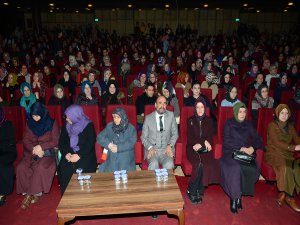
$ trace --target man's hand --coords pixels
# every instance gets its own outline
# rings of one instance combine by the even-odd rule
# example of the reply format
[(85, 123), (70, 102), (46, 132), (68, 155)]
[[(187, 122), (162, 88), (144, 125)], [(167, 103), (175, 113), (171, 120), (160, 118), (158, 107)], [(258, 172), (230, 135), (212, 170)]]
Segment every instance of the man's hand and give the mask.
[(170, 157), (172, 158), (174, 155), (172, 149), (170, 145), (167, 145), (166, 149), (165, 150), (165, 154)]
[(156, 155), (156, 151), (152, 146), (152, 148), (148, 150), (147, 160), (148, 159), (149, 159), (154, 156)]

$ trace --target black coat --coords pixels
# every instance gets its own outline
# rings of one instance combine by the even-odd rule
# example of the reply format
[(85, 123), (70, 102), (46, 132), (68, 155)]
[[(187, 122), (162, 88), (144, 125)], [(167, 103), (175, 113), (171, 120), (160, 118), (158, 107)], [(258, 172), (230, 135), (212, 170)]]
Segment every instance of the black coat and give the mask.
[(14, 169), (13, 164), (17, 156), (16, 146), (14, 132), (14, 128), (11, 122), (9, 121), (5, 121), (0, 128), (0, 195), (6, 195), (12, 192), (13, 188)]
[(79, 138), (78, 145), (80, 150), (76, 153), (81, 156), (80, 157), (79, 161), (75, 163), (68, 162), (65, 158), (66, 154), (69, 153), (74, 154), (73, 150), (70, 146), (70, 139), (65, 125), (62, 129), (59, 141), (59, 149), (61, 153), (61, 160), (58, 166), (58, 173), (61, 191), (62, 195), (63, 194), (71, 178), (73, 173), (76, 173), (76, 169), (81, 168), (83, 169), (83, 173), (95, 173), (97, 165), (97, 161), (95, 151), (95, 147), (96, 135), (93, 123), (89, 123), (83, 131), (79, 134)]
[(156, 100), (156, 96), (150, 97), (148, 97), (145, 91), (142, 95), (138, 96), (138, 97), (135, 103), (137, 112), (137, 115), (142, 115), (140, 114), (144, 113), (144, 109), (145, 105), (154, 105)]

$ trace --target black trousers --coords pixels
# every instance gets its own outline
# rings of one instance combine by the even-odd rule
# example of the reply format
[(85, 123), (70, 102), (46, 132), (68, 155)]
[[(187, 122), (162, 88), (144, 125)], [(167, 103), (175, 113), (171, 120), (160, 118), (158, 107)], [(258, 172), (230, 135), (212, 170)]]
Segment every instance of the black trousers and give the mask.
[(13, 190), (14, 172), (13, 162), (9, 164), (0, 164), (0, 195), (6, 195), (10, 194)]
[[(203, 195), (204, 191), (204, 187), (202, 182), (203, 172), (203, 167), (202, 163), (199, 163), (198, 166), (198, 168), (195, 168), (197, 173), (196, 178), (193, 180), (191, 180), (189, 181), (188, 190), (192, 195), (196, 195), (198, 190), (200, 195)], [(193, 172), (195, 172), (194, 170)]]

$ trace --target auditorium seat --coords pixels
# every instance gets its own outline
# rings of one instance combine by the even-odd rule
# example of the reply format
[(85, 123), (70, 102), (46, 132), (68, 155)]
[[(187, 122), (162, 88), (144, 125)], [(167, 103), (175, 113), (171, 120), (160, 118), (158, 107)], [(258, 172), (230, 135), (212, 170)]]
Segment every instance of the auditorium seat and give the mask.
[(48, 111), (51, 118), (55, 119), (59, 127), (61, 128), (63, 125), (64, 124), (63, 117), (62, 107), (59, 105), (46, 105), (46, 107)]
[(21, 141), (23, 137), (23, 133), (25, 129), (26, 125), (26, 115), (25, 110), (23, 107), (17, 106), (4, 106), (3, 108), (5, 115), (7, 119), (8, 120), (12, 122), (15, 130), (15, 136), (16, 142), (17, 142)]
[[(258, 109), (257, 129), (258, 134), (262, 137), (263, 142), (263, 146), (266, 146), (267, 142), (267, 136), (268, 128), (268, 124), (273, 121), (274, 115), (274, 109), (272, 108), (262, 108)], [(272, 181), (276, 180), (275, 172), (274, 171), (271, 166), (269, 166), (263, 159), (261, 166), (261, 175), (268, 181)]]
[(145, 87), (136, 87), (134, 88), (133, 89), (132, 104), (133, 105), (135, 105), (136, 99), (139, 97), (137, 96), (141, 96), (145, 91)]
[(293, 92), (295, 91), (290, 90), (292, 91), (285, 90), (287, 91), (282, 91), (280, 97), (280, 103), (282, 104), (286, 104), (290, 101), (289, 100), (293, 98), (295, 93)]

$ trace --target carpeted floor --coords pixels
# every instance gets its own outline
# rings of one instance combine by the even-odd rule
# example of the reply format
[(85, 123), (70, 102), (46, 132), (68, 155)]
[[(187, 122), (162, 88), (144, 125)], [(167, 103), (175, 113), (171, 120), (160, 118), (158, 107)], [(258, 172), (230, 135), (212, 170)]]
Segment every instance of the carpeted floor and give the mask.
[[(221, 187), (217, 185), (209, 186), (206, 190), (202, 205), (192, 205), (185, 194), (189, 178), (177, 176), (177, 180), (184, 198), (185, 204), (184, 209), (186, 225), (278, 225), (295, 225), (300, 224), (300, 213), (296, 213), (286, 206), (279, 208), (276, 206), (274, 201), (277, 193), (275, 186), (271, 186), (260, 180), (256, 185), (255, 197), (243, 197), (243, 206), (245, 208), (236, 215), (231, 214), (229, 210), (229, 199), (224, 193)], [(8, 196), (7, 202), (4, 206), (0, 207), (0, 225), (53, 225), (57, 224), (57, 216), (55, 211), (60, 199), (60, 194), (57, 181), (55, 178), (51, 193), (43, 196), (40, 202), (30, 206), (27, 210), (23, 210), (19, 207), (23, 197), (14, 193)], [(157, 220), (153, 220), (149, 214), (136, 214), (114, 217), (77, 218), (75, 222), (69, 224), (82, 225), (92, 225), (96, 224), (107, 225), (141, 225), (177, 225), (178, 221), (176, 217), (168, 217), (165, 213), (161, 213)], [(297, 201), (300, 205), (300, 199), (298, 196)]]

